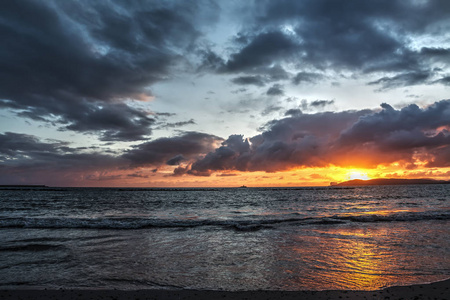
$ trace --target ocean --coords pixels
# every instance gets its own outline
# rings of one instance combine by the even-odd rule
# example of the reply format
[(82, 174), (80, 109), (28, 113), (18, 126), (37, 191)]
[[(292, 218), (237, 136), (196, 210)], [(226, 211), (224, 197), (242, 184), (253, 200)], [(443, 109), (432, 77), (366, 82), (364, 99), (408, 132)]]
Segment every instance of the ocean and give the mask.
[(335, 289), (372, 290), (388, 286), (430, 282), (450, 278), (450, 185), (406, 185), (400, 186), (280, 188), (131, 189), (123, 188), (1, 188), (0, 195), (0, 289), (63, 288), (121, 289), (127, 290), (154, 289), (265, 290), (316, 290)]

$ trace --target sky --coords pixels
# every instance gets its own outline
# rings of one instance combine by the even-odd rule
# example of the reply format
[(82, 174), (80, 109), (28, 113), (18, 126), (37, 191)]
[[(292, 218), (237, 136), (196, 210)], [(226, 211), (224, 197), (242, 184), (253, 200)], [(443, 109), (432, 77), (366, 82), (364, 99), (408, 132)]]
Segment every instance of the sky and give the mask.
[(421, 178), (450, 180), (450, 0), (402, 0), (206, 1), (83, 1), (21, 0), (0, 2), (0, 160), (0, 184), (43, 184), (53, 186), (173, 187), (216, 186), (314, 186), (358, 178)]

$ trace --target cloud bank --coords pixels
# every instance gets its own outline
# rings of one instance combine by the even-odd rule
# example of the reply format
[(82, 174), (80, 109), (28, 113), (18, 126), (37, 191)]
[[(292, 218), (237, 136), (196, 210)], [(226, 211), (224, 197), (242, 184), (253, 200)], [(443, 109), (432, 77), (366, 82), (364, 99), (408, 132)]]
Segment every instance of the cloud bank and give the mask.
[(398, 110), (387, 104), (381, 104), (382, 110), (377, 112), (368, 110), (318, 113), (314, 114), (288, 114), (292, 117), (270, 121), (262, 134), (246, 139), (239, 135), (232, 135), (218, 148), (192, 164), (192, 171), (206, 173), (228, 170), (247, 171), (261, 171), (272, 172), (289, 170), (294, 168), (340, 166), (373, 168), (379, 165), (388, 165), (395, 162), (405, 165), (410, 165), (420, 161), (426, 161), (428, 167), (447, 167), (450, 150), (450, 100), (443, 100), (423, 109), (413, 104)]
[(423, 109), (413, 104), (398, 110), (383, 102), (379, 111), (366, 110), (305, 114), (301, 113), (268, 122), (261, 134), (248, 138), (238, 134), (229, 136), (226, 140), (213, 135), (196, 132), (186, 132), (174, 137), (157, 139), (139, 144), (122, 154), (100, 154), (93, 149), (71, 148), (68, 143), (58, 142), (43, 142), (33, 136), (8, 132), (0, 135), (0, 158), (2, 171), (2, 181), (23, 176), (35, 176), (42, 171), (49, 174), (74, 173), (88, 173), (95, 170), (132, 172), (126, 176), (136, 177), (135, 169), (176, 166), (172, 176), (192, 175), (205, 176), (226, 171), (252, 172), (257, 171), (274, 172), (290, 170), (296, 168), (337, 166), (374, 168), (380, 165), (398, 163), (413, 169), (415, 164), (421, 163), (428, 167), (450, 167), (450, 100), (443, 100)]
[[(3, 46), (0, 55), (0, 107), (12, 109), (21, 116), (41, 121), (51, 122), (65, 130), (98, 134), (102, 140), (130, 141), (143, 139), (152, 133), (151, 126), (156, 122), (147, 111), (135, 108), (125, 102), (129, 99), (144, 101), (152, 97), (150, 85), (170, 76), (172, 66), (184, 59), (180, 54), (190, 47), (200, 34), (197, 28), (202, 21), (208, 22), (201, 14), (212, 13), (208, 8), (214, 5), (199, 1), (194, 3), (178, 2), (133, 2), (123, 1), (105, 2), (75, 1), (24, 1), (4, 2), (0, 3), (0, 34)], [(197, 20), (195, 26), (191, 20)]]

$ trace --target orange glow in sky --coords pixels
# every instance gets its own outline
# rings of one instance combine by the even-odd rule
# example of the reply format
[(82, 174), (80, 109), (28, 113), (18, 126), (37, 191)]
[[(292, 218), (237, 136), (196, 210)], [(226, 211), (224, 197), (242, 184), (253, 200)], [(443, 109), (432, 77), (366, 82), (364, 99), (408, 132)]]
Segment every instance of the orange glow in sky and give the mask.
[[(246, 172), (230, 171), (216, 172), (208, 176), (191, 176), (187, 175), (179, 176), (170, 176), (173, 172), (172, 167), (169, 166), (165, 169), (159, 170), (158, 173), (152, 173), (151, 169), (141, 169), (142, 177), (130, 177), (123, 173), (112, 173), (98, 174), (98, 180), (90, 180), (91, 186), (141, 187), (238, 187), (244, 185), (251, 187), (275, 187), (322, 186), (327, 186), (332, 182), (341, 182), (356, 179), (360, 179), (365, 180), (379, 178), (430, 178), (440, 180), (448, 180), (450, 176), (450, 168), (428, 169), (421, 169), (407, 170), (396, 164), (386, 166), (381, 166), (372, 169), (352, 168), (347, 168), (331, 166), (326, 168), (301, 168), (280, 172), (265, 172), (261, 171), (253, 172)], [(119, 179), (103, 180), (102, 178), (114, 178), (115, 176)], [(80, 186), (86, 185), (86, 181), (80, 181)]]

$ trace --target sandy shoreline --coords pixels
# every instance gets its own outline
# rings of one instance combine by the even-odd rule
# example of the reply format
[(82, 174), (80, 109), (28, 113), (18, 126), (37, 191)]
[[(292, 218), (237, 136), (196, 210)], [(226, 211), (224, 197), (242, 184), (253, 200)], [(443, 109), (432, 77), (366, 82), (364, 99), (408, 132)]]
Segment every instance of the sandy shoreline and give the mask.
[(62, 299), (68, 300), (83, 299), (113, 299), (117, 300), (160, 299), (271, 299), (443, 299), (450, 299), (450, 278), (448, 280), (427, 284), (391, 287), (385, 289), (374, 291), (263, 291), (240, 291), (236, 292), (222, 291), (186, 290), (139, 290), (133, 291), (111, 290), (67, 290), (63, 289), (59, 290), (0, 290), (0, 299), (20, 299), (24, 300), (29, 299), (43, 300)]

